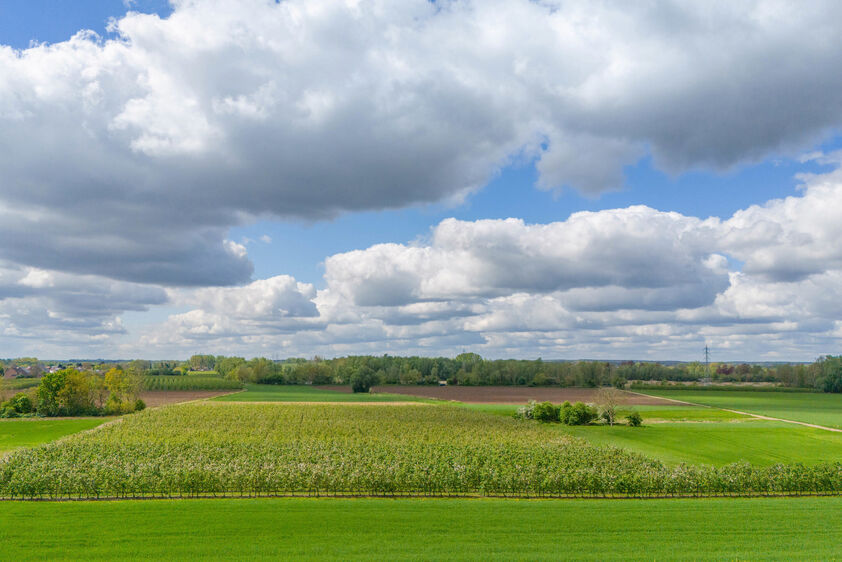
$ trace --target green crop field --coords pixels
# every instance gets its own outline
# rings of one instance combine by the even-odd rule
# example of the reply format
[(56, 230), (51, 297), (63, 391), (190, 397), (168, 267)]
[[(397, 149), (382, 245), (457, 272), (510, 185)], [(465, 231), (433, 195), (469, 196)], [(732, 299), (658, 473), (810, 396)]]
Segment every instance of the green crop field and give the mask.
[(0, 452), (8, 451), (22, 447), (29, 447), (52, 441), (61, 437), (98, 426), (108, 420), (107, 418), (87, 418), (85, 419), (58, 419), (54, 420), (28, 419), (4, 420), (0, 421)]
[(244, 384), (239, 381), (223, 378), (218, 375), (194, 374), (188, 375), (157, 375), (144, 377), (143, 383), (145, 390), (156, 391), (174, 391), (197, 390), (235, 390), (242, 389)]
[(348, 393), (322, 389), (307, 385), (276, 385), (246, 384), (246, 391), (216, 398), (213, 400), (228, 402), (426, 402), (430, 400), (405, 395), (391, 394)]
[(553, 500), (389, 499), (289, 499), (72, 502), (11, 502), (3, 504), (3, 520), (12, 523), (0, 525), (0, 543), (5, 557), (10, 560), (217, 559), (400, 560), (608, 560), (758, 560), (830, 560), (842, 553), (842, 498), (781, 498), (665, 500)]
[(722, 408), (732, 409), (762, 415), (838, 428), (842, 428), (842, 394), (787, 392), (717, 391), (667, 390), (650, 391), (646, 390), (645, 394)]
[(14, 452), (0, 460), (0, 497), (124, 497), (265, 494), (448, 495), (513, 495), (517, 496), (741, 494), (842, 491), (842, 464), (755, 467), (745, 464), (717, 468), (706, 466), (672, 466), (615, 447), (595, 447), (552, 426), (453, 407), (420, 404), (412, 406), (350, 404), (344, 405), (248, 404), (207, 402), (159, 408), (124, 417), (123, 421), (93, 433), (70, 437), (60, 442)]
[(627, 426), (559, 427), (567, 433), (587, 439), (591, 443), (619, 446), (673, 464), (684, 462), (698, 464), (709, 464), (719, 466), (737, 462), (747, 462), (757, 465), (769, 465), (777, 463), (800, 463), (811, 464), (842, 461), (842, 434), (780, 422), (755, 420), (735, 423), (657, 423), (634, 429)]

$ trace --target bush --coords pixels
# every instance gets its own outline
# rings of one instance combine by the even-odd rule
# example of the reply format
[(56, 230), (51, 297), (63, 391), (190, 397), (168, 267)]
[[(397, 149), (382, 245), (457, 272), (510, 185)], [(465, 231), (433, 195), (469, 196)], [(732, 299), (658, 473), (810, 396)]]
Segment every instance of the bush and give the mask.
[(550, 402), (546, 401), (534, 405), (533, 414), (533, 419), (543, 422), (555, 422), (559, 421), (559, 408)]
[(138, 412), (143, 410), (147, 407), (146, 406), (145, 402), (141, 399), (139, 398), (135, 401), (134, 406), (134, 411)]
[(626, 417), (629, 426), (634, 427), (638, 427), (642, 425), (642, 416), (636, 411), (634, 411), (629, 414)]
[(520, 406), (514, 415), (516, 419), (529, 420), (534, 419), (534, 411), (536, 404), (535, 400), (530, 400), (526, 406)]
[(20, 416), (20, 415), (10, 403), (11, 402), (4, 402), (0, 407), (0, 418), (16, 418)]
[(17, 393), (9, 402), (16, 412), (22, 414), (28, 414), (34, 412), (34, 406), (32, 401), (29, 396), (24, 393)]
[(561, 405), (559, 417), (560, 421), (567, 425), (586, 425), (595, 420), (598, 416), (596, 409), (588, 405), (581, 402), (577, 402), (571, 405), (568, 401)]
[(372, 369), (364, 365), (353, 373), (350, 378), (350, 382), (354, 393), (365, 393), (370, 391), (371, 387), (377, 384), (377, 375)]

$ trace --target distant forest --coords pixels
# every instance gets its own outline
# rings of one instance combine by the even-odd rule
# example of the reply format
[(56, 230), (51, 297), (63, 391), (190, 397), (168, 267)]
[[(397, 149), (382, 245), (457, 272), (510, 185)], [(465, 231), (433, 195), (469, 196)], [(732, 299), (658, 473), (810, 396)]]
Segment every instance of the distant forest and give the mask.
[(632, 381), (654, 383), (665, 381), (682, 382), (703, 381), (709, 375), (711, 382), (732, 382), (773, 383), (788, 387), (812, 388), (834, 391), (831, 387), (825, 388), (829, 380), (838, 382), (842, 375), (842, 362), (836, 357), (823, 358), (812, 364), (784, 364), (774, 365), (711, 363), (708, 367), (698, 362), (669, 365), (644, 362), (613, 362), (591, 361), (565, 362), (534, 360), (488, 360), (475, 353), (464, 353), (453, 358), (382, 356), (351, 356), (332, 359), (292, 359), (277, 361), (260, 358), (247, 361), (243, 358), (205, 355), (192, 356), (187, 364), (190, 369), (216, 371), (223, 375), (249, 382), (276, 384), (348, 384), (353, 374), (361, 371), (374, 376), (379, 384), (439, 384), (444, 380), (450, 385), (506, 385), (599, 387), (606, 385), (623, 386)]
[[(269, 384), (349, 384), (354, 373), (361, 373), (380, 384), (441, 384), (443, 380), (450, 385), (506, 385), (595, 387), (609, 385), (624, 387), (629, 383), (644, 384), (657, 384), (665, 382), (772, 383), (783, 387), (813, 389), (829, 392), (842, 392), (842, 357), (825, 356), (811, 364), (747, 364), (712, 363), (708, 366), (698, 362), (665, 365), (653, 362), (560, 361), (524, 360), (488, 360), (475, 353), (464, 353), (452, 358), (438, 357), (352, 356), (329, 359), (316, 358), (311, 359), (295, 358), (283, 360), (206, 355), (194, 355), (187, 361), (158, 361), (138, 360), (119, 362), (120, 367), (148, 376), (185, 374), (198, 371), (215, 371), (221, 376), (246, 382)], [(22, 360), (6, 360), (6, 366), (27, 365), (29, 372), (40, 374), (48, 366), (39, 364), (37, 359), (27, 358)], [(102, 363), (87, 362), (72, 365), (82, 370), (105, 371), (114, 366), (114, 362)]]

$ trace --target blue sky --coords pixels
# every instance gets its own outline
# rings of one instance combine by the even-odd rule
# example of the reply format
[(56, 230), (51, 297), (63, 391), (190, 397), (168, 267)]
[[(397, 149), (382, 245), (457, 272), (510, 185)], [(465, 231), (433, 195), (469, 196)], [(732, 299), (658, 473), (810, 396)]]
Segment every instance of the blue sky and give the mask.
[[(721, 358), (802, 360), (837, 351), (840, 330), (822, 302), (837, 280), (834, 234), (800, 213), (832, 209), (842, 118), (834, 45), (821, 41), (833, 4), (770, 20), (763, 2), (735, 10), (690, 7), (674, 22), (640, 8), (618, 20), (623, 8), (572, 3), (553, 13), (527, 3), (461, 5), (433, 14), (420, 2), (388, 10), (261, 1), (201, 0), (172, 7), (165, 1), (137, 0), (129, 8), (161, 19), (132, 17), (123, 0), (0, 2), (0, 43), (17, 50), (6, 54), (9, 98), (0, 96), (0, 116), (18, 154), (0, 164), (8, 179), (0, 188), (0, 202), (19, 217), (0, 245), (0, 315), (10, 326), (0, 334), (0, 355), (180, 356), (194, 352), (288, 355), (398, 352), (448, 355), (467, 346), (489, 356), (692, 359), (705, 342), (721, 348)], [(606, 29), (559, 28), (590, 10)], [(425, 22), (415, 35), (380, 36), (376, 30)], [(465, 45), (454, 31), (471, 26), (478, 30), (476, 44)], [(753, 28), (758, 42), (751, 44), (724, 23)], [(629, 47), (624, 51), (593, 47), (609, 35)], [(724, 51), (720, 58), (694, 50), (693, 41)], [(82, 29), (92, 29), (101, 39), (69, 39)], [(708, 18), (720, 19), (722, 31), (695, 24)], [(797, 65), (774, 64), (784, 51)], [(540, 279), (520, 279), (512, 268), (530, 272)], [(687, 44), (672, 32), (684, 25)], [(42, 171), (49, 159), (57, 177)], [(637, 68), (627, 78), (615, 68)]]

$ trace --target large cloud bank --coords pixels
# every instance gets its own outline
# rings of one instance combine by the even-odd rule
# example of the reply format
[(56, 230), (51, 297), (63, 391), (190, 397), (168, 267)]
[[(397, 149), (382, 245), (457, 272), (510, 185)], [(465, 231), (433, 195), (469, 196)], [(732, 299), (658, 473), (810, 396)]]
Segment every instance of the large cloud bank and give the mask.
[[(105, 39), (84, 31), (64, 42), (17, 51), (0, 45), (0, 334), (34, 348), (41, 342), (62, 342), (111, 355), (181, 354), (197, 349), (273, 354), (380, 350), (450, 352), (469, 346), (494, 355), (588, 355), (638, 356), (640, 348), (661, 356), (687, 355), (704, 338), (745, 353), (803, 357), (838, 343), (842, 191), (838, 172), (806, 179), (805, 195), (746, 209), (727, 219), (682, 216), (642, 206), (574, 215), (564, 222), (540, 225), (517, 221), (441, 222), (424, 243), (375, 246), (326, 258), (325, 288), (319, 289), (286, 276), (254, 281), (246, 247), (226, 239), (230, 228), (259, 218), (312, 220), (359, 210), (396, 208), (465, 197), (513, 161), (536, 163), (538, 189), (572, 188), (593, 195), (622, 186), (624, 167), (649, 154), (660, 170), (724, 169), (776, 155), (797, 155), (842, 126), (841, 5), (837, 2), (644, 3), (495, 0), (481, 2), (268, 0), (177, 0), (170, 18), (131, 13), (116, 21)], [(183, 311), (153, 325), (126, 327), (123, 319), (163, 304)]]
[(842, 124), (842, 75), (838, 67), (842, 6), (837, 2), (635, 3), (504, 0), (479, 2), (268, 0), (178, 0), (170, 18), (131, 13), (113, 23), (113, 37), (100, 38), (83, 31), (67, 41), (18, 51), (0, 45), (0, 258), (24, 266), (101, 275), (125, 281), (185, 286), (229, 285), (248, 281), (253, 269), (245, 251), (225, 241), (227, 228), (258, 216), (318, 218), (345, 211), (391, 208), (458, 197), (478, 188), (511, 159), (536, 159), (541, 189), (569, 187), (593, 194), (622, 185), (622, 168), (650, 152), (660, 168), (674, 172), (701, 167), (718, 169), (806, 147)]
[(806, 178), (804, 194), (741, 210), (728, 220), (694, 218), (641, 206), (575, 214), (565, 221), (547, 224), (526, 224), (520, 220), (442, 221), (425, 241), (412, 244), (383, 244), (326, 258), (325, 288), (317, 291), (284, 275), (240, 287), (173, 291), (173, 300), (193, 309), (172, 317), (140, 338), (144, 345), (212, 349), (216, 346), (264, 354), (389, 352), (454, 353), (465, 347), (493, 356), (601, 357), (696, 357), (705, 341), (714, 344), (720, 359), (756, 358), (805, 359), (836, 350), (842, 334), (842, 263), (837, 238), (842, 217), (842, 171)]

